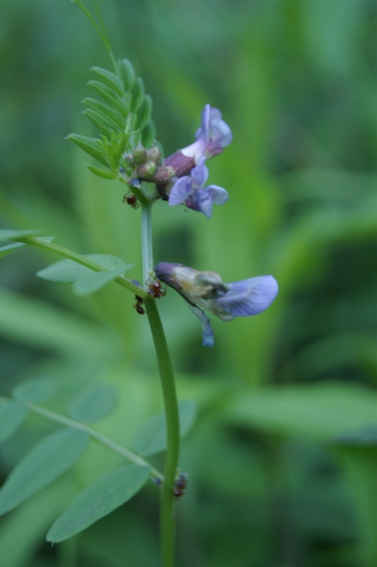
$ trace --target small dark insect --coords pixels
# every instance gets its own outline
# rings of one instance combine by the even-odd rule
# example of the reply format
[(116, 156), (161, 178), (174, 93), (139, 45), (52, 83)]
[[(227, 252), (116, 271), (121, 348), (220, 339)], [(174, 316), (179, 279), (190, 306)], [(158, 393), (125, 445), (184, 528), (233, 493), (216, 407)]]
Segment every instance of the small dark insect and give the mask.
[(133, 307), (136, 309), (137, 313), (141, 315), (145, 313), (145, 310), (143, 306), (143, 300), (140, 296), (136, 295), (135, 294), (136, 303)]
[(173, 496), (176, 498), (179, 498), (184, 495), (188, 480), (187, 478), (187, 474), (183, 473), (180, 473), (180, 474), (177, 480), (176, 480), (173, 492)]
[(151, 297), (155, 299), (160, 298), (166, 295), (166, 289), (162, 286), (160, 282), (156, 280), (154, 280), (153, 282), (147, 283)]
[(136, 196), (132, 194), (128, 194), (123, 198), (123, 202), (125, 202), (130, 206), (135, 209), (138, 208), (139, 204), (139, 203)]

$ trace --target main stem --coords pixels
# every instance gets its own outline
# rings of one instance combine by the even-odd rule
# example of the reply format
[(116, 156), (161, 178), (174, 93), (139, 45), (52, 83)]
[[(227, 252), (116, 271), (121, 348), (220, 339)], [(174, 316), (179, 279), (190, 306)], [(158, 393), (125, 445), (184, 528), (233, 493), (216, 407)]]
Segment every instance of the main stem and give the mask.
[[(148, 318), (156, 351), (164, 401), (167, 432), (167, 449), (163, 483), (161, 491), (160, 508), (160, 520), (162, 559), (162, 567), (173, 567), (174, 563), (175, 535), (175, 505), (173, 493), (178, 462), (180, 438), (178, 405), (174, 375), (164, 331), (155, 300), (147, 298), (145, 305)], [(143, 273), (145, 282), (153, 268), (151, 213), (151, 206), (143, 206), (142, 213), (142, 241)]]

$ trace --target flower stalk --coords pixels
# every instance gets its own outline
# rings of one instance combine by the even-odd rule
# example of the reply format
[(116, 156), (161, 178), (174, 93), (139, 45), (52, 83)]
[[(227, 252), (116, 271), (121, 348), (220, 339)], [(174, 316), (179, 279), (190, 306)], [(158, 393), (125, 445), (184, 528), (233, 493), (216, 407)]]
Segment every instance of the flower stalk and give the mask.
[[(167, 439), (166, 459), (164, 473), (164, 479), (161, 490), (160, 509), (160, 523), (161, 541), (162, 563), (163, 567), (173, 567), (174, 563), (175, 537), (175, 503), (173, 494), (179, 457), (180, 431), (178, 403), (173, 369), (165, 335), (155, 300), (150, 297), (144, 301), (149, 323), (151, 330), (157, 357), (163, 395), (166, 421)], [(153, 270), (152, 225), (151, 205), (142, 205), (141, 226), (142, 253), (144, 285)]]

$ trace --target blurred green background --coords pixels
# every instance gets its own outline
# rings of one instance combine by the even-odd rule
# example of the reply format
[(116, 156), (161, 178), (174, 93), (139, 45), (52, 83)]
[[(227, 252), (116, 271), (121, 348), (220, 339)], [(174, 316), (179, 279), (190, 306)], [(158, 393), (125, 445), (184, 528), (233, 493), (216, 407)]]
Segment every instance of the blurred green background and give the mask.
[[(234, 134), (232, 145), (209, 164), (211, 182), (229, 190), (230, 202), (215, 209), (210, 223), (204, 216), (159, 202), (154, 209), (155, 261), (180, 262), (199, 269), (218, 271), (226, 282), (271, 273), (279, 282), (280, 294), (267, 313), (226, 323), (214, 320), (215, 348), (202, 349), (199, 323), (171, 289), (159, 305), (176, 371), (179, 397), (199, 402), (199, 421), (182, 447), (181, 466), (189, 475), (189, 492), (178, 504), (178, 567), (375, 567), (377, 563), (377, 291), (377, 200), (376, 185), (377, 117), (377, 6), (375, 0), (138, 0), (102, 0), (101, 6), (116, 56), (129, 58), (152, 96), (157, 136), (168, 154), (191, 143), (205, 102), (219, 108)], [(0, 24), (1, 87), (0, 92), (0, 220), (2, 228), (39, 228), (56, 237), (56, 242), (82, 253), (111, 253), (136, 264), (130, 276), (140, 280), (139, 214), (122, 204), (124, 187), (95, 177), (84, 166), (90, 159), (63, 138), (69, 133), (96, 134), (81, 112), (80, 100), (89, 94), (90, 66), (111, 66), (95, 32), (78, 8), (66, 0), (2, 1)], [(49, 406), (62, 412), (75, 391), (94, 379), (116, 385), (120, 398), (115, 413), (97, 424), (97, 429), (127, 446), (141, 421), (162, 407), (154, 352), (146, 319), (138, 316), (132, 307), (134, 299), (114, 285), (87, 299), (77, 298), (68, 287), (39, 280), (34, 273), (58, 258), (29, 248), (2, 259), (0, 275), (0, 395), (7, 395), (16, 384), (30, 378), (48, 375), (60, 381), (61, 396)], [(75, 493), (119, 461), (108, 450), (93, 445), (74, 469), (13, 512), (0, 518), (0, 556), (3, 567), (158, 566), (158, 490), (150, 485), (132, 501), (76, 538), (53, 548), (43, 541), (49, 526)], [(0, 448), (0, 476), (2, 481), (30, 446), (50, 430), (49, 423), (31, 417), (24, 428)]]

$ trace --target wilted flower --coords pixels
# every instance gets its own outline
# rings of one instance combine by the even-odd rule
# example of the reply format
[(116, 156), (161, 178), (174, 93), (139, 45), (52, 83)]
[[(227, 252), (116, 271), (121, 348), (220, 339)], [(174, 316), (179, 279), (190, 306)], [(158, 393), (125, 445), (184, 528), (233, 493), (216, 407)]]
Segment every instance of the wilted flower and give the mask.
[(172, 206), (179, 205), (183, 203), (189, 208), (203, 213), (209, 219), (212, 214), (212, 207), (213, 203), (220, 205), (226, 202), (229, 197), (226, 190), (218, 186), (214, 185), (204, 186), (208, 178), (208, 170), (204, 163), (204, 158), (201, 163), (192, 169), (189, 176), (184, 176), (178, 179), (174, 184), (169, 195), (169, 204)]
[(178, 291), (189, 304), (192, 310), (199, 318), (203, 329), (202, 340), (204, 346), (214, 346), (214, 337), (210, 322), (203, 309), (212, 313), (224, 321), (230, 321), (236, 317), (240, 317), (258, 314), (268, 308), (275, 298), (278, 292), (278, 285), (275, 279), (270, 275), (256, 277), (225, 284), (217, 273), (206, 271), (199, 271), (182, 265), (162, 262), (158, 264), (155, 269), (156, 274), (159, 279)]

